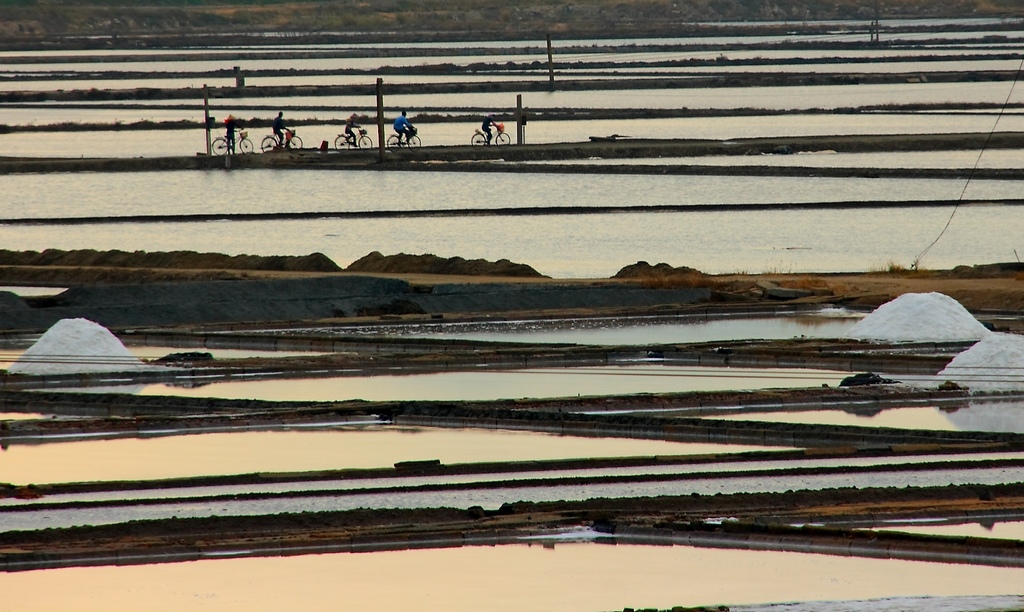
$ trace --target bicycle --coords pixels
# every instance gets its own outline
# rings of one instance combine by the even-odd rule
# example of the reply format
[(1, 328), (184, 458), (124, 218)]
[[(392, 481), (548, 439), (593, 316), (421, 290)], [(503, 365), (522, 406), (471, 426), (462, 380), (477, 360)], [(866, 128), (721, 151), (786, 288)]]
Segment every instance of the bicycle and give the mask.
[(350, 138), (345, 134), (339, 134), (334, 143), (336, 149), (341, 150), (346, 148), (351, 149), (373, 148), (373, 141), (368, 135), (367, 130), (363, 128), (358, 128), (358, 136), (353, 135), (354, 137)]
[(303, 145), (301, 138), (297, 136), (295, 130), (285, 129), (285, 142), (283, 146), (279, 144), (279, 141), (275, 135), (267, 135), (261, 142), (261, 151), (265, 153), (280, 148), (285, 148), (289, 149), (294, 148), (301, 149)]
[(471, 139), (472, 146), (481, 146), (493, 143), (497, 145), (507, 145), (511, 143), (511, 139), (505, 131), (504, 123), (493, 123), (498, 133), (493, 136), (491, 143), (487, 142), (486, 134), (478, 127)]
[[(254, 149), (254, 144), (249, 140), (247, 131), (240, 131), (235, 143), (236, 151), (245, 154), (253, 153)], [(230, 153), (227, 138), (222, 136), (213, 140), (212, 145), (212, 150), (215, 155), (222, 156)]]
[(421, 146), (421, 141), (417, 134), (417, 129), (410, 126), (409, 133), (404, 141), (399, 134), (392, 134), (387, 141), (387, 146), (390, 148), (394, 147), (395, 148), (405, 146), (411, 148), (417, 148)]

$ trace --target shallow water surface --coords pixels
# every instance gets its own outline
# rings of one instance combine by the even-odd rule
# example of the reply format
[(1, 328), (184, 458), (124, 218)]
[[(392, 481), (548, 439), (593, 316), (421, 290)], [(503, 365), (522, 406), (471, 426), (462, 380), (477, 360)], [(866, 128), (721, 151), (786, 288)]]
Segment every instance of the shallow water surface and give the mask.
[(820, 313), (743, 318), (733, 317), (711, 318), (685, 317), (665, 318), (659, 317), (619, 319), (573, 319), (389, 326), (292, 329), (296, 334), (307, 331), (339, 335), (397, 336), (501, 342), (544, 343), (629, 346), (752, 339), (785, 339), (801, 337), (824, 338), (842, 337), (861, 316), (851, 311), (834, 309)]
[(485, 400), (660, 393), (692, 391), (819, 387), (825, 384), (836, 386), (849, 372), (807, 369), (774, 369), (674, 366), (655, 363), (609, 366), (430, 373), (290, 379), (236, 380), (213, 383), (191, 388), (163, 385), (148, 385), (141, 390), (141, 395), (158, 395), (244, 399), (311, 401), (330, 401), (356, 399), (371, 401), (416, 400)]
[(933, 407), (905, 407), (880, 410), (874, 414), (855, 414), (836, 409), (811, 411), (785, 411), (762, 413), (744, 413), (709, 415), (713, 418), (788, 423), (811, 424), (848, 425), (871, 427), (888, 427), (942, 431), (975, 431), (1024, 433), (1024, 404), (1010, 402), (976, 402), (969, 406), (952, 409)]
[(895, 521), (890, 525), (881, 522), (872, 529), (876, 531), (893, 531), (907, 533), (947, 536), (960, 536), (1016, 540), (1024, 541), (1024, 521), (1000, 521), (994, 519), (990, 522), (965, 522), (951, 523), (923, 519), (917, 521), (902, 523)]
[(82, 440), (33, 445), (13, 444), (0, 453), (0, 482), (35, 483), (135, 480), (267, 472), (297, 472), (334, 469), (386, 468), (400, 462), (438, 459), (444, 464), (602, 457), (729, 453), (764, 449), (745, 445), (699, 444), (615, 438), (579, 437), (520, 431), (391, 427), (351, 427), (332, 430), (306, 430), (217, 433), (103, 440)]
[[(881, 270), (892, 262), (906, 266), (940, 234), (954, 210), (950, 207), (860, 210), (848, 209), (677, 212), (518, 216), (514, 218), (477, 216), (461, 217), (128, 223), (88, 225), (0, 225), (0, 244), (11, 250), (77, 249), (81, 248), (159, 251), (190, 250), (231, 254), (298, 255), (321, 252), (343, 267), (375, 250), (385, 253), (419, 253), (522, 262), (554, 278), (608, 278), (624, 266), (640, 261), (686, 265), (710, 273)], [(778, 203), (804, 201), (955, 199), (964, 191), (963, 181), (898, 181), (879, 179), (793, 179), (774, 177), (587, 177), (585, 181), (554, 175), (498, 175), (479, 173), (381, 173), (298, 171), (44, 175), (4, 176), (0, 182), (25, 197), (21, 204), (0, 204), (0, 218), (55, 216), (196, 213), (444, 209), (461, 207), (688, 204), (693, 203)], [(1012, 260), (1024, 230), (1024, 217), (1005, 206), (966, 205), (959, 208), (948, 229), (920, 266), (931, 269)], [(1013, 181), (973, 181), (967, 197), (1018, 198), (1022, 186)], [(297, 186), (292, 198), (266, 198), (284, 181)], [(70, 199), (80, 203), (73, 209), (64, 205)], [(495, 198), (479, 197), (492, 188)], [(110, 192), (112, 180), (121, 187)]]
[(1024, 570), (931, 563), (772, 552), (701, 549), (678, 546), (644, 546), (542, 541), (534, 544), (269, 558), (224, 559), (159, 565), (60, 569), (0, 574), (6, 603), (17, 609), (131, 610), (160, 608), (182, 610), (333, 609), (343, 600), (346, 610), (488, 610), (492, 612), (534, 610), (594, 611), (641, 607), (665, 609), (675, 606), (731, 605), (916, 596), (1015, 595), (1024, 581)]

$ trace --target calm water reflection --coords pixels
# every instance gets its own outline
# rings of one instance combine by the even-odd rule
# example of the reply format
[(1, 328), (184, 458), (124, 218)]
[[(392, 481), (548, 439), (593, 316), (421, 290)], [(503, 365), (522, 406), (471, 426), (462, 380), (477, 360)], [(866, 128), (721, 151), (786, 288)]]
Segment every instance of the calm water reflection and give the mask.
[(293, 333), (310, 332), (342, 335), (401, 336), (500, 342), (547, 343), (629, 346), (752, 339), (785, 339), (799, 337), (829, 338), (842, 337), (860, 318), (850, 311), (833, 309), (834, 317), (825, 315), (781, 315), (773, 317), (704, 319), (688, 318), (665, 319), (655, 318), (512, 321), (508, 322), (387, 326), (292, 329)]
[(392, 467), (397, 462), (439, 459), (444, 464), (519, 461), (574, 458), (726, 453), (760, 449), (747, 445), (694, 444), (648, 440), (574, 437), (540, 433), (490, 430), (377, 427), (355, 427), (336, 430), (216, 433), (147, 438), (78, 441), (33, 445), (12, 445), (0, 452), (0, 482), (41, 483), (155, 479), (209, 475)]
[(422, 374), (389, 375), (218, 382), (195, 388), (149, 385), (142, 390), (142, 395), (160, 395), (246, 399), (317, 401), (360, 399), (372, 401), (409, 400), (481, 400), (608, 395), (716, 390), (833, 386), (850, 373), (836, 371), (804, 369), (712, 368), (640, 364), (618, 366), (453, 372)]
[(976, 402), (969, 406), (956, 409), (945, 409), (934, 407), (910, 407), (885, 409), (873, 415), (861, 415), (835, 410), (714, 415), (714, 418), (788, 423), (850, 425), (872, 427), (889, 427), (946, 431), (975, 431), (1024, 433), (1024, 404), (1011, 402)]
[[(609, 278), (624, 266), (640, 261), (690, 266), (709, 273), (751, 272), (829, 272), (881, 270), (894, 263), (909, 267), (920, 252), (934, 240), (949, 218), (952, 208), (912, 209), (718, 212), (517, 217), (513, 223), (502, 217), (280, 221), (134, 224), (79, 226), (0, 226), (0, 243), (13, 250), (78, 249), (110, 249), (156, 251), (191, 250), (231, 254), (302, 255), (320, 251), (343, 267), (375, 250), (385, 253), (431, 253), (444, 257), (506, 259), (531, 265), (543, 274), (564, 278)], [(961, 206), (947, 232), (922, 262), (922, 268), (947, 269), (955, 266), (1010, 261), (1024, 231), (1024, 217), (1003, 206)], [(358, 183), (372, 180), (364, 175), (339, 175), (317, 175), (301, 185), (313, 191), (336, 182), (339, 191), (347, 178)], [(638, 194), (615, 186), (610, 194), (584, 187), (578, 197), (603, 199), (616, 194), (624, 201)], [(157, 204), (163, 196), (147, 191), (154, 213), (172, 211), (177, 204)], [(832, 181), (816, 182), (820, 196), (844, 195)], [(193, 195), (216, 200), (220, 191), (208, 190), (192, 178)], [(680, 198), (703, 181), (682, 182)], [(647, 177), (643, 194), (659, 183)], [(480, 188), (488, 179), (479, 177), (468, 181)], [(306, 206), (322, 206), (322, 201), (310, 199)], [(190, 198), (183, 196), (180, 203), (188, 207)], [(239, 174), (238, 185), (250, 182)], [(189, 194), (183, 184), (176, 193)], [(575, 198), (554, 203), (587, 201)], [(745, 181), (766, 188), (765, 182)], [(649, 198), (642, 194), (636, 201), (645, 202)], [(51, 211), (66, 214), (66, 207)], [(437, 204), (452, 204), (442, 198)]]
[(538, 610), (592, 611), (642, 607), (665, 609), (675, 606), (730, 605), (926, 596), (989, 595), (1016, 595), (1024, 581), (1024, 570), (944, 564), (822, 556), (806, 554), (644, 546), (549, 542), (543, 544), (351, 554), (332, 554), (277, 558), (227, 559), (160, 565), (63, 569), (0, 574), (5, 604), (16, 610), (76, 609), (81, 610), (255, 610), (308, 609), (397, 610), (507, 611)]

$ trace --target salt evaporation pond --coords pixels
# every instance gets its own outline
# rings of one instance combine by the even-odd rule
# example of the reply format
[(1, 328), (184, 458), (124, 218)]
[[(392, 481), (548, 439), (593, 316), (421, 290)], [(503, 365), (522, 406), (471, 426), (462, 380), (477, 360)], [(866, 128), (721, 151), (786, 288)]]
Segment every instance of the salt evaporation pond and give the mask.
[(754, 413), (710, 414), (702, 415), (707, 418), (738, 421), (748, 421), (802, 424), (877, 427), (890, 427), (904, 429), (915, 429), (941, 431), (949, 431), (958, 429), (944, 417), (941, 409), (934, 407), (906, 407), (884, 409), (874, 414), (868, 415), (845, 412), (840, 409), (804, 411), (781, 411)]
[(919, 519), (911, 522), (903, 523), (894, 520), (892, 524), (880, 523), (875, 525), (871, 530), (878, 531), (893, 531), (907, 533), (946, 536), (959, 536), (1016, 540), (1024, 541), (1024, 521), (1006, 521), (993, 518), (990, 522), (951, 522), (940, 520)]
[[(141, 610), (154, 608), (181, 610), (336, 609), (342, 597), (346, 609), (367, 610), (486, 610), (493, 612), (532, 610), (592, 611), (644, 607), (723, 605), (736, 606), (798, 601), (817, 602), (905, 597), (1005, 596), (995, 607), (967, 608), (963, 602), (942, 608), (943, 599), (932, 600), (932, 610), (1013, 609), (1024, 603), (1017, 595), (1024, 580), (1024, 569), (831, 556), (764, 551), (745, 551), (666, 546), (609, 545), (541, 540), (531, 544), (395, 551), (364, 554), (343, 553), (281, 557), (206, 560), (184, 563), (56, 569), (0, 574), (0, 586), (11, 609)], [(821, 602), (816, 609), (891, 610), (892, 601), (844, 608)]]
[(265, 472), (292, 472), (390, 467), (399, 462), (437, 459), (446, 464), (463, 463), (523, 461), (575, 458), (728, 453), (767, 449), (748, 445), (698, 444), (636, 439), (560, 436), (543, 433), (498, 430), (379, 427), (354, 427), (331, 430), (258, 431), (101, 440), (81, 440), (43, 444), (13, 444), (4, 449), (0, 472), (0, 482), (34, 484), (87, 481), (140, 480)]
[(783, 313), (769, 317), (651, 317), (541, 320), (437, 324), (384, 325), (379, 326), (288, 329), (288, 333), (324, 333), (341, 336), (411, 336), (424, 338), (527, 343), (561, 343), (616, 346), (629, 346), (753, 339), (826, 338), (842, 337), (854, 324), (861, 315), (842, 309), (825, 309), (816, 313), (801, 314)]
[(417, 400), (484, 400), (612, 395), (697, 391), (836, 386), (849, 372), (827, 370), (778, 368), (774, 369), (676, 366), (649, 364), (609, 366), (405, 374), (358, 375), (326, 378), (275, 378), (256, 380), (234, 380), (204, 384), (202, 379), (190, 383), (203, 385), (188, 388), (161, 384), (144, 386), (140, 394), (213, 398), (307, 401), (333, 401), (353, 399), (372, 401)]
[[(432, 253), (438, 256), (511, 260), (528, 264), (543, 274), (558, 278), (609, 278), (624, 266), (641, 260), (691, 266), (708, 273), (759, 272), (835, 272), (885, 269), (888, 261), (909, 265), (947, 223), (951, 207), (877, 209), (871, 214), (886, 218), (886, 224), (865, 224), (863, 210), (825, 208), (811, 210), (730, 210), (645, 214), (580, 214), (521, 216), (513, 223), (501, 216), (370, 219), (317, 219), (209, 222), (116, 223), (81, 226), (56, 223), (37, 225), (0, 225), (0, 243), (13, 250), (78, 249), (168, 251), (182, 250), (209, 251), (212, 245), (225, 254), (304, 255), (319, 251), (344, 267), (375, 249), (383, 253)], [(275, 173), (164, 173), (163, 177), (97, 174), (9, 176), (13, 189), (34, 199), (30, 207), (0, 210), (2, 217), (69, 216), (68, 200), (79, 202), (73, 213), (94, 215), (162, 214), (175, 209), (209, 213), (209, 201), (217, 201), (219, 212), (323, 211), (337, 208), (337, 193), (354, 182), (368, 187), (354, 192), (372, 194), (383, 188), (413, 208), (488, 205), (478, 195), (499, 175), (432, 173), (330, 173), (296, 170), (288, 175), (305, 186), (301, 194), (282, 203), (262, 197), (281, 177)], [(881, 200), (928, 197), (955, 199), (964, 188), (961, 182), (854, 180), (727, 177), (633, 177), (589, 177), (584, 184), (546, 175), (515, 179), (505, 192), (549, 205), (552, 198), (565, 205), (583, 205), (606, 200), (620, 206), (623, 191), (650, 203), (713, 202), (817, 201), (823, 198)], [(1024, 215), (1008, 215), (1006, 206), (962, 206), (948, 230), (922, 263), (931, 269), (1004, 261), (1024, 232)], [(1003, 184), (1004, 196), (1017, 198), (1021, 189)], [(124, 185), (113, 195), (104, 186), (110, 179)]]
[(973, 402), (970, 406), (954, 408), (944, 408), (929, 406), (886, 408), (872, 414), (856, 414), (839, 409), (804, 411), (782, 411), (751, 413), (740, 413), (703, 415), (709, 418), (731, 420), (823, 425), (846, 425), (870, 427), (885, 427), (939, 431), (972, 431), (1024, 433), (1024, 405), (1020, 402)]

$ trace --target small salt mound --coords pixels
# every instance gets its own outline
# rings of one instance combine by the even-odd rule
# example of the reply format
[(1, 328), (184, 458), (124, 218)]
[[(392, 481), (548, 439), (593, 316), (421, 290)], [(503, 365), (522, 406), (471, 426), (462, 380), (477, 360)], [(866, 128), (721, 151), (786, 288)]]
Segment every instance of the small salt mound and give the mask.
[(992, 334), (957, 301), (940, 292), (905, 294), (880, 306), (848, 331), (846, 337), (865, 340), (897, 341), (956, 341), (979, 340)]
[(1024, 337), (1002, 333), (990, 333), (988, 336), (955, 357), (938, 375), (939, 379), (952, 381), (975, 390), (1011, 390), (1024, 389)]
[(7, 370), (11, 373), (34, 375), (98, 372), (121, 372), (143, 369), (147, 367), (139, 358), (134, 355), (107, 328), (88, 320), (79, 318), (59, 320)]

